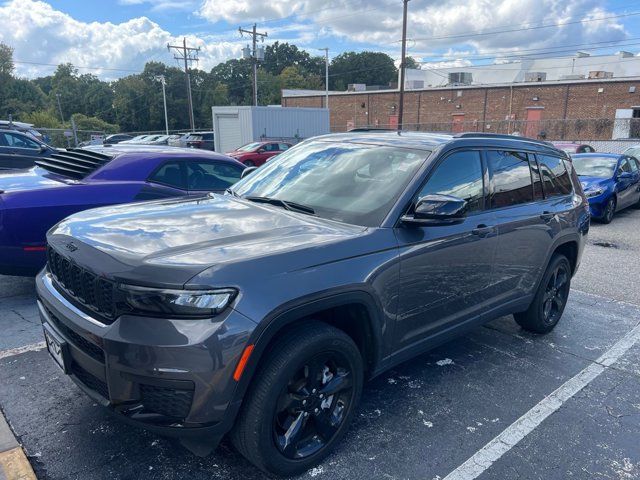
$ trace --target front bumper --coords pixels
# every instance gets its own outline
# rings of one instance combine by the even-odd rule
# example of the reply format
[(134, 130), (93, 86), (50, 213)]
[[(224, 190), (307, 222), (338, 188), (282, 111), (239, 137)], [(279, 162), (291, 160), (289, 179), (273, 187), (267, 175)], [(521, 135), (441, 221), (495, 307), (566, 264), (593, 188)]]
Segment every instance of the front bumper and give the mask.
[(75, 383), (92, 398), (106, 407), (122, 420), (142, 426), (161, 434), (182, 437), (207, 437), (208, 442), (215, 443), (232, 427), (240, 402), (233, 402), (237, 383), (233, 379), (233, 373), (244, 347), (255, 324), (231, 308), (215, 319), (199, 320), (176, 320), (123, 315), (110, 325), (103, 324), (79, 308), (57, 289), (51, 276), (43, 271), (36, 279), (38, 305), (43, 326), (63, 343), (64, 367)]
[(588, 198), (590, 213), (593, 218), (602, 218), (608, 201), (609, 201), (610, 197), (609, 193), (604, 193), (597, 196), (592, 197)]

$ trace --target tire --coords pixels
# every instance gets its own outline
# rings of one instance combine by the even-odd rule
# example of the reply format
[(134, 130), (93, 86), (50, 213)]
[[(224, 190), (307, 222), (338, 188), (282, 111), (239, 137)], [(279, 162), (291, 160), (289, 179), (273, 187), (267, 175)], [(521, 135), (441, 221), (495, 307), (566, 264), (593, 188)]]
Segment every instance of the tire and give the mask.
[[(230, 436), (234, 446), (243, 456), (266, 473), (282, 476), (290, 476), (302, 473), (317, 464), (328, 455), (334, 446), (340, 441), (353, 417), (361, 393), (363, 381), (363, 364), (359, 350), (350, 337), (340, 330), (319, 321), (303, 324), (287, 333), (271, 347), (259, 370), (254, 375), (254, 382), (248, 390), (242, 407)], [(335, 393), (322, 396), (322, 391)]]
[(251, 160), (246, 160), (242, 163), (246, 166), (249, 167), (254, 167), (255, 165), (255, 163)]
[(610, 224), (614, 217), (617, 203), (614, 197), (610, 198), (605, 207), (603, 215), (599, 222), (605, 224)]
[(541, 281), (533, 301), (526, 311), (514, 314), (515, 321), (524, 329), (531, 332), (542, 334), (548, 333), (556, 326), (562, 315), (568, 298), (571, 280), (571, 267), (567, 258), (560, 254), (554, 254)]

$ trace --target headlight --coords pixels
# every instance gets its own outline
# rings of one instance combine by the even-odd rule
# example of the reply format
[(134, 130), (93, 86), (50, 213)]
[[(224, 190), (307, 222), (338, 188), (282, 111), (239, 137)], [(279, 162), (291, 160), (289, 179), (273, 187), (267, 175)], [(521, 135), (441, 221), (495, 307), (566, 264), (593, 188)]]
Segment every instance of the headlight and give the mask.
[(589, 198), (597, 196), (603, 193), (603, 190), (601, 189), (596, 189), (592, 190), (589, 190), (585, 191), (585, 194), (587, 198)]
[(152, 314), (166, 314), (184, 317), (211, 317), (219, 314), (230, 304), (237, 294), (237, 290), (229, 288), (206, 290), (181, 290), (159, 289), (120, 284), (119, 288), (123, 293), (123, 300), (128, 310), (132, 310), (136, 312)]

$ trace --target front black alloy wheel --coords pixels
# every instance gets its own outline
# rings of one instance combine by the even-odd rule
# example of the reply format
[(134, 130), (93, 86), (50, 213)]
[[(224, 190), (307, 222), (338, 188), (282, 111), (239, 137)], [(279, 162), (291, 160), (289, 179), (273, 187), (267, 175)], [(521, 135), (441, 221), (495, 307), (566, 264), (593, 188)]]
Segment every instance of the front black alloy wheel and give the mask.
[(353, 340), (341, 330), (320, 322), (306, 322), (289, 331), (274, 343), (260, 361), (261, 366), (254, 375), (235, 425), (231, 433), (231, 440), (238, 451), (259, 468), (268, 473), (287, 476), (301, 473), (319, 463), (339, 441), (345, 432), (352, 418), (359, 399), (363, 381), (363, 368), (361, 355)]
[(571, 267), (567, 258), (560, 254), (554, 254), (541, 281), (533, 301), (526, 311), (514, 314), (515, 321), (524, 329), (536, 333), (548, 333), (556, 326), (562, 315), (566, 306), (570, 290), (571, 276)]
[(302, 459), (315, 454), (329, 443), (344, 421), (346, 412), (353, 400), (352, 374), (348, 360), (338, 352), (323, 354), (310, 359), (290, 380), (279, 396), (273, 423), (273, 434), (276, 445), (283, 455), (291, 459)]

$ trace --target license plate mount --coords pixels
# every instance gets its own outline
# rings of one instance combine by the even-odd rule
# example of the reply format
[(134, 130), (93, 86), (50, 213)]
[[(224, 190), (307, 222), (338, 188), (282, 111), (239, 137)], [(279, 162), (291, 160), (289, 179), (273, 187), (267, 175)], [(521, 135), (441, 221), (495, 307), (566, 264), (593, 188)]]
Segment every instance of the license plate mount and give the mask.
[(43, 323), (43, 327), (45, 340), (49, 353), (54, 360), (66, 375), (68, 372), (68, 367), (67, 363), (69, 358), (68, 351), (68, 345), (47, 323)]

